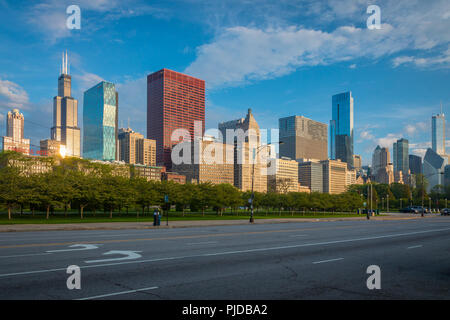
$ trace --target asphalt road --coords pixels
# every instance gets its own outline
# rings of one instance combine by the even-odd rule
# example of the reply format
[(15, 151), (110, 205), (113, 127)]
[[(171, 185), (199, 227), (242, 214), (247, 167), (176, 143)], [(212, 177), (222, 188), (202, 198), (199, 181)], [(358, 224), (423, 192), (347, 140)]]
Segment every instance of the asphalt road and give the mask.
[[(240, 299), (450, 299), (450, 217), (434, 217), (413, 220), (393, 221), (345, 221), (248, 225), (173, 229), (22, 232), (0, 233), (0, 299)], [(379, 266), (381, 273), (381, 289), (368, 290), (366, 283), (368, 277), (367, 268), (370, 264)], [(70, 275), (66, 271), (71, 264), (81, 267), (81, 289), (68, 290), (66, 282)]]

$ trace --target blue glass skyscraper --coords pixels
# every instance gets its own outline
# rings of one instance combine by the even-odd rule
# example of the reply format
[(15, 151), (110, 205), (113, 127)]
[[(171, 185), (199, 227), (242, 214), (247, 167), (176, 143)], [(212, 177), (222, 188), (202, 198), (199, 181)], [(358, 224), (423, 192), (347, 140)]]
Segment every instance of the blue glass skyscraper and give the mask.
[(432, 150), (436, 152), (438, 154), (443, 155), (446, 153), (445, 150), (445, 117), (443, 113), (441, 111), (441, 114), (439, 114), (432, 116)]
[(354, 122), (353, 109), (354, 102), (351, 91), (338, 94), (332, 96), (332, 119), (330, 122), (330, 158), (335, 160), (338, 159), (347, 163), (349, 167), (353, 167), (353, 140), (354, 135), (353, 130), (353, 120)]
[(118, 94), (113, 83), (103, 81), (84, 92), (83, 115), (83, 158), (107, 161), (112, 161), (117, 159), (117, 152), (116, 148), (117, 144), (118, 110)]

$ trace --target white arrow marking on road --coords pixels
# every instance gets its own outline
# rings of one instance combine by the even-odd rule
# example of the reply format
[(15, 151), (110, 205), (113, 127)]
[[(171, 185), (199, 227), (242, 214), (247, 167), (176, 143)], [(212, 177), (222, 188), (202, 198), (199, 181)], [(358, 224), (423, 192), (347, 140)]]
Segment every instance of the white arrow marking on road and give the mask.
[(77, 251), (88, 250), (97, 249), (98, 247), (97, 245), (85, 244), (77, 244), (69, 246), (69, 248), (78, 248), (76, 249), (69, 249), (55, 250), (45, 251), (48, 253), (62, 252)]
[(122, 251), (115, 250), (104, 253), (103, 255), (125, 255), (125, 257), (97, 260), (93, 260), (85, 261), (85, 263), (90, 263), (109, 262), (113, 261), (130, 260), (137, 259), (143, 257), (137, 252), (143, 252), (141, 251)]

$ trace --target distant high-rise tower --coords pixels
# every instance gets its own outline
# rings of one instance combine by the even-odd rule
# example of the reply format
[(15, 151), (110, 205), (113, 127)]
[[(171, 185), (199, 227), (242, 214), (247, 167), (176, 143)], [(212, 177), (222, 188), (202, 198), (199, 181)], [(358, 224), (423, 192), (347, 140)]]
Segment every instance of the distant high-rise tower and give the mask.
[(83, 157), (90, 159), (109, 161), (118, 160), (118, 94), (113, 83), (103, 81), (84, 92), (83, 115)]
[(436, 152), (437, 154), (444, 155), (446, 154), (445, 145), (445, 116), (443, 112), (442, 114), (442, 109), (440, 114), (434, 115), (432, 117), (432, 150)]
[(326, 160), (328, 157), (328, 128), (327, 124), (321, 123), (302, 116), (289, 116), (291, 117), (279, 118), (279, 139), (283, 142), (279, 147), (279, 151), (280, 157), (284, 156), (295, 160), (300, 159), (307, 159)]
[(80, 137), (80, 129), (78, 126), (78, 101), (71, 96), (71, 77), (69, 73), (68, 57), (66, 52), (62, 59), (61, 73), (58, 79), (58, 95), (54, 97), (53, 110), (53, 125), (51, 129), (51, 139), (58, 141), (65, 146), (66, 154), (69, 156), (81, 157), (81, 153), (80, 146), (81, 142)]
[(19, 109), (14, 109), (8, 112), (6, 120), (6, 136), (2, 137), (3, 151), (16, 151), (25, 154), (30, 155), (30, 139), (24, 139), (24, 116), (19, 111)]
[(118, 133), (119, 147), (119, 160), (131, 164), (140, 164), (152, 166), (155, 166), (156, 162), (156, 141), (149, 139), (144, 139), (144, 136), (142, 134), (135, 132), (129, 128), (120, 128)]
[(409, 173), (409, 141), (406, 139), (401, 138), (403, 139), (396, 140), (398, 141), (393, 144), (393, 159), (394, 173), (398, 173), (398, 172), (402, 171), (403, 176), (408, 175)]
[(180, 73), (166, 69), (160, 70), (147, 76), (147, 138), (156, 140), (156, 160), (158, 165), (162, 164), (170, 169), (172, 164), (171, 157), (172, 146), (180, 141), (171, 141), (171, 137), (173, 132), (178, 129), (184, 129), (188, 131), (192, 140), (194, 137), (194, 121), (200, 121), (202, 125), (201, 131), (199, 134), (203, 135), (205, 127), (205, 81)]
[(422, 159), (420, 156), (414, 155), (409, 155), (409, 166), (411, 174), (421, 174), (422, 172)]
[(343, 162), (347, 163), (348, 167), (353, 167), (353, 155), (354, 151), (353, 147), (354, 133), (353, 135), (354, 113), (354, 100), (350, 91), (345, 93), (337, 94), (332, 96), (332, 119), (330, 122), (330, 159), (339, 159)]

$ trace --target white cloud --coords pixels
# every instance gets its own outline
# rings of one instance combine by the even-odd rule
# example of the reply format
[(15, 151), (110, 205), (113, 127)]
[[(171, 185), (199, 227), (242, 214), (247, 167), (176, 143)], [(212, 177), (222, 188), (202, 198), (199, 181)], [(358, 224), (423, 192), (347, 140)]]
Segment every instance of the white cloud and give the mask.
[(78, 83), (78, 85), (79, 91), (83, 92), (88, 89), (95, 85), (104, 80), (101, 76), (92, 73), (86, 72), (84, 72), (80, 75), (75, 74), (73, 77)]
[(376, 139), (378, 145), (379, 145), (382, 147), (386, 147), (392, 150), (393, 144), (395, 142), (402, 137), (398, 134), (389, 133), (384, 137)]
[(361, 141), (362, 140), (374, 140), (375, 138), (375, 136), (369, 131), (362, 131), (360, 134)]
[(404, 56), (400, 56), (393, 59), (392, 63), (394, 68), (404, 64), (409, 65), (414, 64), (415, 66), (424, 68), (427, 67), (433, 67), (437, 66), (446, 68), (450, 68), (450, 48), (443, 53), (439, 55), (430, 57), (422, 57)]
[[(233, 26), (218, 30), (214, 39), (209, 43), (197, 47), (197, 59), (186, 68), (185, 72), (204, 79), (209, 87), (235, 86), (258, 80), (278, 77), (292, 72), (303, 66), (324, 65), (361, 58), (377, 58), (394, 54), (404, 50), (429, 50), (450, 42), (450, 19), (443, 18), (442, 12), (447, 12), (450, 8), (449, 1), (436, 1), (424, 4), (417, 1), (396, 1), (386, 0), (382, 6), (382, 30), (368, 30), (363, 22), (366, 17), (363, 3), (327, 1), (325, 6), (319, 8), (325, 16), (334, 17), (354, 19), (359, 13), (360, 27), (354, 27), (355, 20), (348, 20), (344, 26), (327, 28), (327, 31), (295, 25), (257, 27), (253, 24)], [(394, 66), (413, 61), (418, 66), (441, 65), (445, 67), (450, 64), (448, 52), (431, 57), (402, 56), (394, 61)]]
[(13, 107), (26, 108), (28, 104), (29, 100), (27, 92), (19, 85), (13, 82), (8, 80), (4, 80), (0, 79), (0, 108), (6, 109), (10, 109)]
[[(69, 37), (74, 34), (79, 34), (78, 30), (74, 31), (66, 28), (66, 21), (69, 15), (65, 12), (68, 6), (74, 4), (78, 5), (81, 10), (81, 30), (84, 34), (97, 31), (97, 30), (106, 26), (112, 21), (134, 16), (151, 15), (158, 17), (165, 17), (167, 14), (165, 10), (153, 7), (140, 0), (130, 0), (126, 2), (117, 0), (78, 0), (74, 3), (68, 1), (54, 0), (46, 0), (29, 8), (25, 14), (25, 22), (33, 26), (33, 30), (39, 31), (46, 35), (46, 39), (53, 43), (63, 38)], [(91, 14), (97, 14), (92, 19), (85, 19), (86, 10)]]

